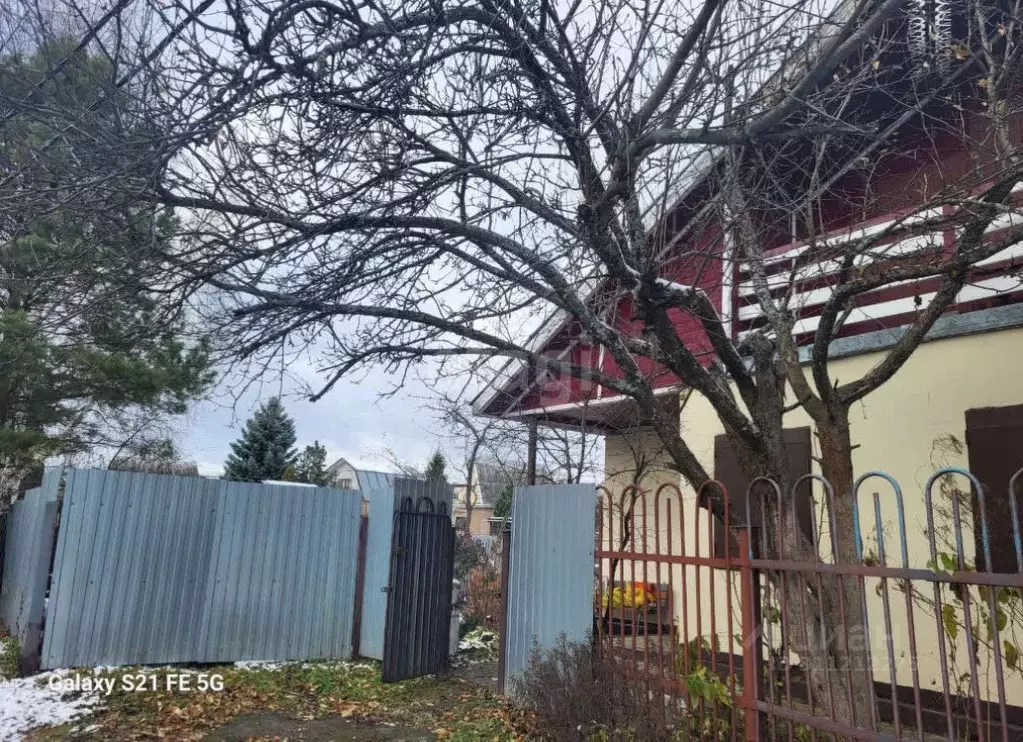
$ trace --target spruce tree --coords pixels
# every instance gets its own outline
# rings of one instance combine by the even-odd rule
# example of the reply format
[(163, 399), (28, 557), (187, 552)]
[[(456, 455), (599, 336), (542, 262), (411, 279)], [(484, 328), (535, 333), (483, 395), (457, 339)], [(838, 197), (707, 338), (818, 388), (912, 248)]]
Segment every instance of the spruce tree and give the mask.
[(446, 463), (444, 457), (439, 451), (435, 451), (429, 461), (425, 473), (426, 480), (435, 480), (446, 481)]
[(494, 517), (501, 518), (506, 518), (510, 516), (514, 491), (513, 485), (509, 483), (504, 487), (494, 505), (493, 510)]
[[(166, 290), (166, 256), (179, 226), (171, 212), (135, 195), (140, 181), (155, 184), (164, 176), (164, 164), (141, 151), (111, 150), (106, 143), (136, 131), (140, 143), (150, 142), (152, 116), (133, 94), (112, 84), (117, 76), (105, 57), (76, 49), (75, 38), (50, 39), (32, 51), (5, 51), (0, 57), (0, 100), (4, 101), (5, 120), (0, 129), (0, 155), (5, 173), (0, 184), (0, 479), (0, 514), (5, 510), (19, 480), (42, 468), (47, 458), (101, 452), (105, 447), (124, 450), (142, 437), (151, 438), (165, 418), (186, 412), (190, 400), (202, 396), (213, 381), (206, 346), (185, 341), (191, 332), (173, 309), (175, 293)], [(96, 184), (83, 193), (70, 186), (83, 176)]]
[(285, 412), (280, 398), (274, 397), (261, 406), (247, 422), (241, 437), (231, 445), (231, 453), (226, 461), (224, 478), (228, 480), (258, 482), (266, 480), (280, 480), (286, 471), (296, 463), (297, 457), (294, 446), (296, 441), (294, 422)]
[(320, 486), (327, 486), (329, 477), (326, 472), (326, 461), (327, 451), (317, 440), (312, 445), (306, 446), (298, 459), (296, 466), (296, 481), (313, 484)]

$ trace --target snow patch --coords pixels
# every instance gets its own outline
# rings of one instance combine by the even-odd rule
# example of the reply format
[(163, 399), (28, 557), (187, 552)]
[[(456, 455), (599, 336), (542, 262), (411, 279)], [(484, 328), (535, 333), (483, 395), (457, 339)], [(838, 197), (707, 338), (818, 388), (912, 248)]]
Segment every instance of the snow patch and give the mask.
[(0, 739), (16, 742), (22, 739), (24, 734), (36, 727), (66, 723), (93, 713), (102, 702), (98, 692), (71, 692), (49, 688), (47, 682), (51, 676), (62, 677), (70, 672), (65, 670), (42, 674), (26, 678), (18, 678), (0, 682)]
[(351, 662), (343, 660), (328, 660), (312, 662), (296, 662), (253, 661), (237, 661), (233, 663), (234, 667), (242, 670), (257, 671), (278, 671), (289, 666), (305, 669), (312, 668), (329, 668), (347, 671), (361, 669), (375, 669), (374, 665), (362, 662)]
[(286, 663), (267, 661), (238, 661), (233, 663), (234, 667), (245, 670), (254, 670), (277, 671), (285, 667)]
[(459, 642), (459, 650), (462, 651), (482, 649), (496, 649), (497, 645), (497, 637), (495, 633), (484, 629), (474, 629), (466, 634)]

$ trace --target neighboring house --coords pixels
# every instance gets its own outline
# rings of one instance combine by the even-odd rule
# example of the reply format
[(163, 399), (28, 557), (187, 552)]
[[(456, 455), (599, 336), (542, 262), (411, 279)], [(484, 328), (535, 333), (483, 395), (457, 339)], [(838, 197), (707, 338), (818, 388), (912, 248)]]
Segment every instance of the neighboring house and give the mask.
[(326, 473), (330, 481), (338, 488), (363, 492), (378, 488), (389, 487), (393, 485), (395, 478), (421, 478), (421, 476), (415, 476), (405, 473), (397, 473), (358, 469), (344, 458), (340, 458), (327, 468)]
[[(991, 548), (996, 571), (1016, 571), (1012, 519), (1007, 493), (1010, 474), (1023, 467), (1023, 294), (1023, 243), (1018, 241), (974, 268), (952, 307), (933, 327), (924, 342), (894, 377), (855, 406), (851, 418), (855, 474), (881, 469), (898, 479), (904, 494), (908, 549), (913, 566), (924, 567), (929, 554), (923, 484), (940, 465), (967, 467), (985, 484)], [(682, 495), (675, 511), (692, 524), (699, 512), (694, 493), (673, 470), (657, 436), (648, 429), (633, 400), (595, 382), (544, 375), (538, 383), (515, 361), (473, 401), (476, 414), (604, 432), (607, 484), (616, 493), (632, 481), (637, 461), (654, 462), (640, 482), (649, 500), (664, 482), (679, 486)], [(732, 257), (718, 224), (692, 226), (713, 187), (702, 177), (696, 178), (669, 216), (681, 236), (665, 258), (665, 280), (699, 286), (709, 297), (736, 343), (765, 324), (748, 265)], [(856, 173), (836, 183), (833, 197), (822, 204), (821, 238), (847, 241), (883, 231), (916, 205), (913, 187), (969, 167), (974, 151), (964, 151), (961, 140), (931, 140), (911, 128), (898, 139), (907, 154), (890, 158), (874, 171), (873, 192), (886, 194), (874, 213), (854, 215), (844, 208), (856, 183)], [(859, 378), (882, 359), (917, 313), (934, 296), (935, 280), (908, 281), (862, 296), (829, 347), (829, 375), (840, 380)], [(665, 413), (679, 417), (681, 433), (708, 473), (728, 485), (735, 513), (742, 505), (747, 483), (712, 405), (698, 393), (690, 394), (670, 372), (654, 369), (649, 374)], [(790, 234), (764, 240), (772, 286), (789, 286), (797, 275), (788, 309), (802, 334), (800, 358), (807, 361), (822, 307), (839, 276), (830, 264), (812, 257), (805, 232), (796, 225)], [(563, 313), (535, 337), (535, 351), (622, 378), (610, 353), (580, 332), (579, 324)], [(818, 472), (813, 423), (803, 409), (795, 408), (785, 417), (792, 474)], [(937, 688), (942, 671), (937, 658), (934, 620), (916, 615), (922, 684)], [(867, 536), (874, 531), (871, 492), (883, 490), (881, 508), (886, 524), (896, 523), (894, 498), (889, 488), (876, 485), (860, 493), (861, 526)], [(715, 358), (701, 325), (680, 311), (674, 324), (677, 335), (691, 348), (700, 349), (705, 367)], [(937, 225), (931, 233), (893, 231), (890, 256), (926, 237), (951, 250), (956, 229)], [(999, 218), (986, 230), (991, 240), (1004, 238), (1023, 222), (1023, 183), (1015, 184), (1016, 211)], [(641, 332), (628, 293), (622, 293), (604, 320), (626, 332)], [(690, 592), (688, 599), (703, 607), (679, 618), (693, 635), (711, 597)], [(871, 624), (883, 626), (881, 597), (867, 590)], [(908, 646), (905, 613), (893, 617), (896, 646)], [(967, 126), (982, 126), (983, 115), (966, 107), (944, 114), (968, 119)], [(890, 527), (889, 564), (899, 547), (898, 530)], [(966, 559), (975, 561), (976, 553), (968, 521)], [(1023, 145), (1023, 122), (1016, 121), (1017, 146)], [(877, 680), (887, 679), (888, 667), (874, 667)], [(802, 527), (810, 529), (809, 502)], [(677, 593), (672, 603), (680, 613), (682, 601)], [(1023, 697), (1018, 682), (1009, 696)]]
[[(510, 485), (513, 487), (525, 484), (527, 479), (525, 470), (486, 461), (476, 463), (472, 479), (472, 510), (469, 531), (472, 536), (486, 536), (499, 535), (503, 519), (494, 517), (494, 507), (505, 488)], [(459, 530), (464, 529), (467, 515), (466, 500), (466, 484), (455, 485), (455, 502), (453, 510), (454, 523)], [(552, 481), (548, 474), (538, 472), (537, 481)]]

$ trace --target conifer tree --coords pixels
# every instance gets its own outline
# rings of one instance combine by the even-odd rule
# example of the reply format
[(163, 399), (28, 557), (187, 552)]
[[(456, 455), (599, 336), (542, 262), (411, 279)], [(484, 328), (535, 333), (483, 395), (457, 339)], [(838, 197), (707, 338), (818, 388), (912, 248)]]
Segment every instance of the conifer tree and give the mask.
[(426, 480), (437, 480), (446, 481), (446, 463), (444, 457), (439, 451), (435, 451), (429, 461), (425, 473)]
[(296, 481), (323, 486), (327, 486), (329, 478), (327, 474), (325, 465), (327, 453), (326, 448), (316, 441), (311, 445), (306, 446), (298, 459), (296, 466)]
[(231, 453), (226, 461), (224, 478), (228, 480), (258, 482), (266, 480), (280, 480), (288, 469), (296, 464), (297, 458), (295, 447), (296, 437), (294, 423), (284, 410), (280, 398), (274, 397), (263, 404), (247, 422), (241, 437), (231, 445)]

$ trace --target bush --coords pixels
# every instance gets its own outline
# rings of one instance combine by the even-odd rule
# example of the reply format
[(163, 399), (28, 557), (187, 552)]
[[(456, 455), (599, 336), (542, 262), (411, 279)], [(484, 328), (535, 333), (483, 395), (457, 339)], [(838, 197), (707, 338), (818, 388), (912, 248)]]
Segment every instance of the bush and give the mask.
[(463, 532), (457, 532), (455, 538), (454, 565), (454, 575), (457, 580), (463, 580), (469, 575), (471, 571), (486, 563), (487, 557), (485, 548), (474, 541), (470, 535)]
[(476, 568), (468, 575), (466, 587), (466, 599), (465, 614), (467, 619), (473, 620), (479, 625), (483, 625), (492, 630), (498, 630), (500, 625), (501, 604), (500, 591), (500, 573), (494, 566), (488, 563)]
[(480, 622), (475, 616), (467, 615), (462, 618), (459, 626), (458, 635), (459, 639), (463, 639), (470, 632), (476, 629), (480, 626)]
[(0, 636), (0, 680), (9, 679), (19, 676), (20, 672), (21, 652), (20, 646), (18, 640), (11, 636)]
[(536, 714), (539, 725), (555, 740), (631, 740), (637, 741), (679, 739), (670, 728), (663, 697), (641, 680), (628, 679), (608, 662), (595, 657), (590, 643), (570, 643), (561, 635), (552, 650), (544, 652), (534, 647), (528, 666), (512, 688), (516, 700), (529, 708)]

